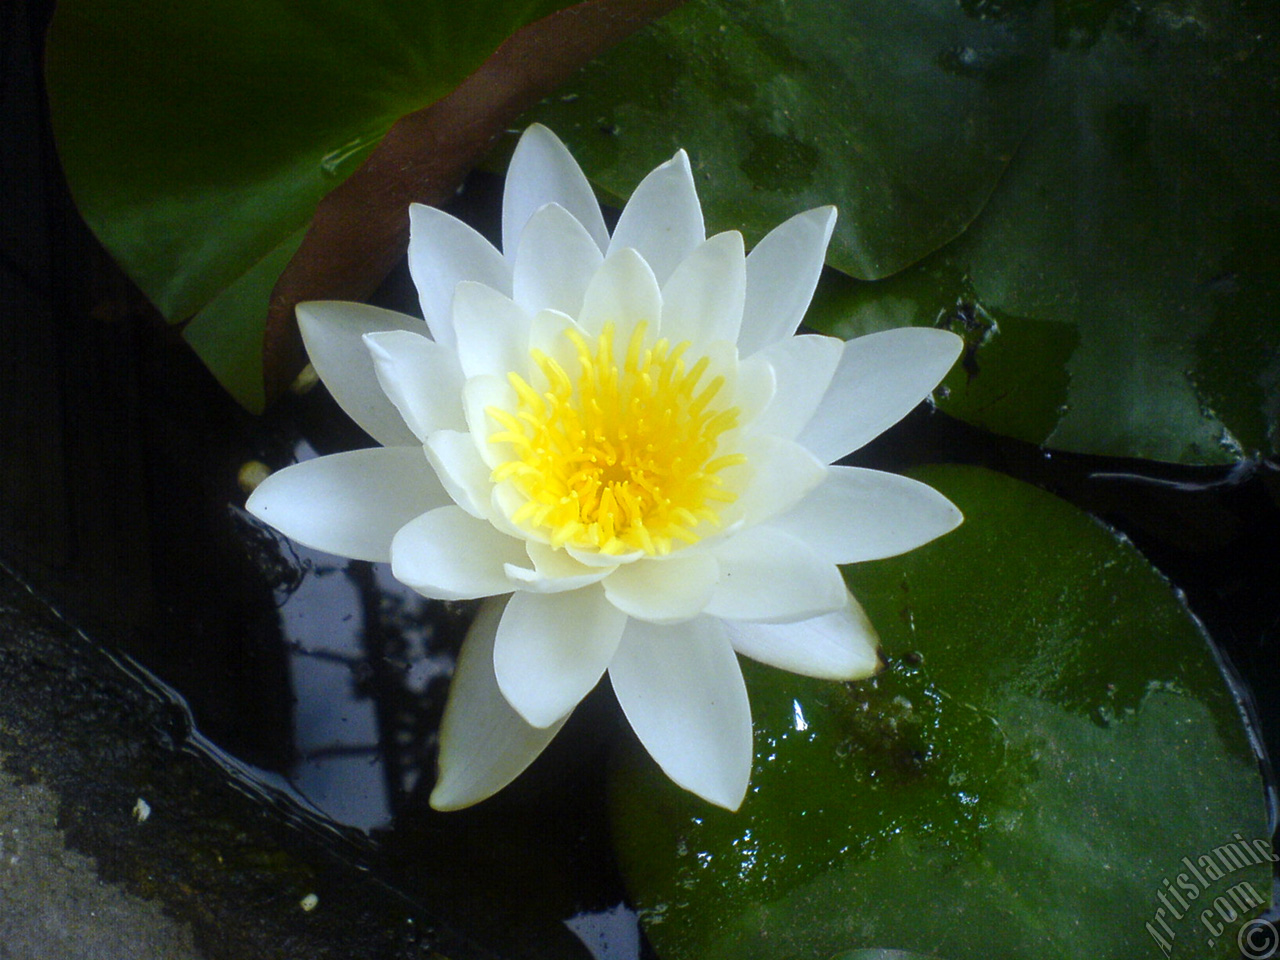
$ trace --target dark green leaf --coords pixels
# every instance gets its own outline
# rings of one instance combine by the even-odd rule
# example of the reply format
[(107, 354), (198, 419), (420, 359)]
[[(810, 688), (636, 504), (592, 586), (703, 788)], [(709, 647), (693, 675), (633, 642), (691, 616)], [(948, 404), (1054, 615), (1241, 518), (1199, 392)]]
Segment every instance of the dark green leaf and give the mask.
[[(261, 367), (247, 368), (249, 326), (224, 325), (230, 309), (260, 328), (271, 286), (322, 196), (352, 173), (397, 119), (446, 95), (517, 28), (566, 4), (566, 0), (494, 0), (464, 4), (399, 0), (326, 0), (300, 5), (279, 0), (229, 0), (177, 5), (156, 0), (67, 0), (59, 5), (49, 36), (47, 72), (53, 119), (63, 165), (78, 205), (95, 233), (167, 318), (179, 322), (206, 310), (190, 339), (215, 351), (210, 364), (244, 402), (253, 399), (243, 388)], [(224, 328), (235, 338), (230, 348), (219, 346)]]
[(1026, 129), (1036, 95), (1033, 81), (1048, 44), (1048, 30), (1038, 27), (1029, 3), (1010, 2), (988, 17), (973, 3), (884, 0), (695, 0), (591, 64), (566, 89), (533, 112), (563, 135), (592, 178), (615, 196), (626, 197), (643, 175), (681, 146), (689, 150), (711, 230), (741, 228), (752, 242), (783, 219), (806, 208), (835, 203), (841, 215), (829, 255), (831, 264), (860, 278), (879, 278), (902, 269), (959, 234), (981, 209)]
[(888, 324), (945, 324), (966, 335), (972, 349), (947, 381), (943, 409), (998, 432), (1074, 451), (1200, 463), (1224, 463), (1254, 452), (1280, 452), (1280, 210), (1280, 137), (1277, 133), (1280, 20), (1245, 12), (1245, 5), (1216, 0), (1188, 9), (1184, 3), (1059, 5), (1059, 34), (1071, 42), (1055, 51), (1045, 77), (1041, 117), (985, 209), (965, 235), (930, 259), (878, 285), (833, 281), (811, 321), (847, 337)]
[[(1250, 896), (1269, 902), (1271, 863), (1259, 854), (1201, 886), (1182, 859), (1219, 863), (1217, 848), (1268, 838), (1260, 776), (1236, 706), (1199, 627), (1167, 584), (1131, 546), (1073, 507), (1037, 489), (975, 467), (920, 470), (918, 476), (951, 497), (967, 515), (962, 528), (906, 556), (852, 568), (848, 579), (881, 633), (890, 667), (874, 680), (844, 684), (811, 680), (746, 663), (756, 727), (756, 763), (749, 797), (736, 815), (710, 807), (670, 785), (642, 754), (628, 757), (615, 776), (614, 813), (622, 865), (663, 960), (771, 960), (780, 956), (825, 956), (853, 948), (888, 947), (959, 960), (1121, 958), (1160, 955), (1148, 922), (1181, 958), (1233, 958), (1236, 921), (1215, 937), (1199, 920), (1216, 897)], [(1165, 880), (1187, 897), (1180, 909)]]

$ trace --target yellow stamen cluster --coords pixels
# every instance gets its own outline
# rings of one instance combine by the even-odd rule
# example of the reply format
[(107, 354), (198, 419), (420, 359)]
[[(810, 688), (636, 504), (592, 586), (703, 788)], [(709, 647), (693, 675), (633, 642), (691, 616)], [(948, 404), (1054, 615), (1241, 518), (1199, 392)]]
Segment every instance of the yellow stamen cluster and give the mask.
[(713, 404), (725, 381), (720, 375), (699, 386), (710, 363), (705, 356), (686, 366), (687, 341), (673, 346), (665, 338), (645, 347), (646, 324), (639, 323), (632, 334), (621, 367), (614, 356), (614, 327), (607, 324), (593, 345), (571, 327), (564, 332), (576, 351), (578, 372), (574, 378), (556, 360), (535, 349), (530, 356), (545, 378), (547, 388), (541, 393), (515, 372), (507, 375), (519, 398), (516, 412), (489, 407), (486, 412), (502, 429), (488, 437), (491, 443), (509, 445), (512, 456), (492, 472), (494, 482), (511, 481), (526, 500), (511, 518), (517, 525), (546, 535), (554, 548), (570, 545), (613, 556), (639, 549), (650, 555), (664, 555), (680, 545), (699, 541), (701, 524), (720, 525), (719, 509), (737, 498), (725, 485), (722, 470), (746, 461), (742, 454), (718, 454), (719, 439), (738, 424), (739, 408)]

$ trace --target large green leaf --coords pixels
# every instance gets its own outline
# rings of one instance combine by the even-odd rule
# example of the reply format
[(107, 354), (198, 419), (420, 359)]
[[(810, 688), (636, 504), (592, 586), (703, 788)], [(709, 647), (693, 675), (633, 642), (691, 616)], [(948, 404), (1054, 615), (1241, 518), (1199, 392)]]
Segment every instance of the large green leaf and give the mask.
[(260, 364), (236, 362), (258, 348), (270, 290), (321, 198), (354, 171), (397, 119), (446, 95), (518, 27), (565, 5), (569, 0), (492, 0), (456, 4), (437, 0), (318, 0), (304, 4), (275, 0), (217, 0), (175, 4), (161, 0), (65, 0), (59, 4), (49, 35), (47, 73), (53, 120), (62, 162), (79, 208), (98, 237), (169, 320), (192, 320), (187, 333), (195, 344), (220, 344), (212, 365), (236, 395), (251, 405), (261, 405)]
[(641, 177), (680, 146), (690, 151), (710, 229), (741, 228), (751, 242), (782, 220), (805, 208), (835, 203), (842, 213), (830, 251), (830, 263), (860, 278), (879, 278), (902, 269), (956, 236), (978, 214), (1026, 129), (1036, 97), (1034, 78), (1048, 46), (1047, 24), (1028, 13), (1024, 2), (997, 4), (929, 0), (694, 0), (588, 66), (578, 78), (532, 113), (561, 133), (597, 183), (620, 198), (629, 194)]
[(969, 337), (971, 352), (947, 381), (943, 408), (997, 432), (1074, 451), (1202, 463), (1228, 462), (1251, 452), (1280, 453), (1280, 136), (1274, 118), (1280, 114), (1280, 8), (1215, 0), (1193, 4), (1169, 0), (1152, 4), (1102, 4), (1104, 24), (1065, 31), (1074, 41), (1055, 50), (1044, 78), (1041, 117), (980, 217), (962, 238), (904, 274), (875, 285), (833, 279), (812, 318), (815, 325), (847, 336), (901, 323), (948, 324)]
[[(615, 829), (623, 869), (659, 955), (666, 960), (773, 960), (778, 957), (823, 957), (853, 949), (894, 949), (961, 960), (1011, 958), (1120, 960), (1161, 954), (1148, 922), (1177, 958), (1233, 958), (1240, 919), (1270, 897), (1271, 864), (1252, 843), (1267, 838), (1261, 778), (1236, 706), (1201, 631), (1169, 586), (1131, 546), (1073, 507), (1033, 487), (975, 467), (922, 469), (917, 475), (950, 496), (967, 514), (962, 528), (911, 554), (850, 569), (850, 582), (881, 634), (890, 668), (873, 680), (847, 684), (811, 680), (745, 663), (756, 725), (756, 760), (749, 797), (736, 815), (720, 811), (671, 786), (639, 751), (621, 762), (613, 786)], [(1217, 896), (1242, 916), (1227, 924), (1217, 913)], [(1249, 856), (1232, 870), (1223, 866), (1219, 852)], [(1222, 929), (1216, 935), (1200, 921), (1205, 907)]]

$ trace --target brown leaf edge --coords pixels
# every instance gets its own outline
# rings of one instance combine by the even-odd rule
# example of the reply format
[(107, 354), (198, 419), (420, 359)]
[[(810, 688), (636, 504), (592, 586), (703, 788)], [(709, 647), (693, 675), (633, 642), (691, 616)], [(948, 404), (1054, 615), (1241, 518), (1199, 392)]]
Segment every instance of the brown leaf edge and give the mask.
[(263, 378), (268, 403), (282, 394), (307, 361), (296, 323), (295, 308), (299, 302), (320, 299), (361, 299), (370, 295), (403, 255), (408, 239), (408, 206), (412, 201), (438, 205), (452, 196), (468, 172), (512, 121), (589, 61), (646, 24), (679, 5), (684, 0), (588, 0), (552, 14), (518, 30), (448, 96), (397, 121), (359, 169), (321, 201), (301, 245), (276, 282), (271, 295), (263, 343)]

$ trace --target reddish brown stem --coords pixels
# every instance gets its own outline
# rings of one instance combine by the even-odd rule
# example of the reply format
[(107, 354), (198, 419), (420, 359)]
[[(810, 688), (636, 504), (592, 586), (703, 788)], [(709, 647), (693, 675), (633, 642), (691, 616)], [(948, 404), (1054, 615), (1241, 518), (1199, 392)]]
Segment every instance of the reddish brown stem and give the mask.
[(315, 299), (360, 299), (369, 296), (403, 254), (408, 240), (407, 206), (412, 202), (438, 204), (451, 197), (468, 172), (512, 121), (590, 60), (650, 21), (679, 5), (682, 0), (589, 0), (552, 14), (517, 31), (447, 97), (400, 119), (357, 171), (320, 202), (303, 242), (273, 288), (264, 339), (264, 383), (268, 400), (278, 397), (306, 362), (293, 310), (298, 302)]

